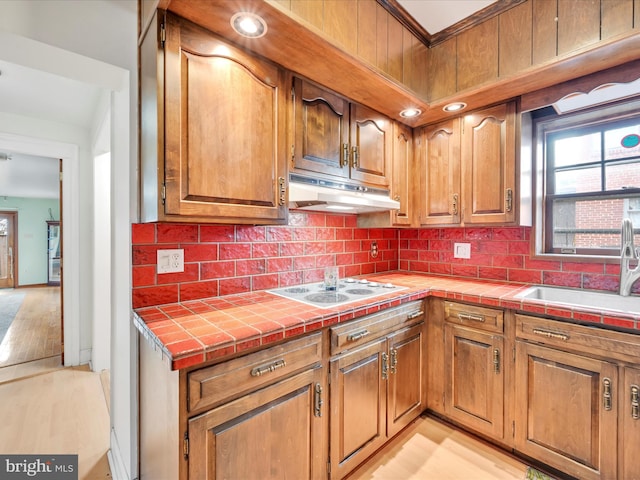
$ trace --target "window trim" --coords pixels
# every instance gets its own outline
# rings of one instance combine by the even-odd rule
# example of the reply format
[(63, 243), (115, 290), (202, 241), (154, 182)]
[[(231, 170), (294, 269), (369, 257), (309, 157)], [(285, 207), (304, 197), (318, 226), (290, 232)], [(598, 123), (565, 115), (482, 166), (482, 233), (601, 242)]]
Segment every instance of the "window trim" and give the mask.
[[(547, 195), (547, 139), (549, 135), (559, 136), (564, 131), (569, 132), (578, 129), (585, 131), (600, 131), (603, 124), (630, 122), (640, 117), (640, 99), (635, 99), (619, 102), (605, 106), (559, 116), (555, 112), (536, 116), (529, 112), (522, 114), (531, 116), (534, 153), (533, 158), (533, 189), (535, 197), (534, 212), (534, 256), (548, 260), (555, 259), (583, 261), (590, 260), (611, 263), (619, 262), (620, 249), (592, 249), (564, 250), (551, 248), (552, 235), (547, 235), (547, 226), (551, 226), (551, 205), (554, 199), (561, 198), (591, 199), (596, 198), (626, 198), (630, 195), (640, 194), (640, 188), (559, 195)], [(629, 161), (626, 157), (622, 160), (598, 161), (598, 165)]]

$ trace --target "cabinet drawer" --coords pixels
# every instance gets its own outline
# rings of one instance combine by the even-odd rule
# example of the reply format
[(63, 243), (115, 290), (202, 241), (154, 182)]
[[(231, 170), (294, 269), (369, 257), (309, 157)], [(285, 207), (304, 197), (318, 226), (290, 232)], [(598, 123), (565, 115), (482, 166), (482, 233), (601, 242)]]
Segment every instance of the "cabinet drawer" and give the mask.
[(494, 332), (503, 332), (503, 322), (504, 312), (501, 310), (469, 305), (446, 301), (444, 304), (445, 312), (445, 320), (449, 322), (470, 327), (477, 329)]
[(553, 346), (566, 350), (589, 354), (591, 356), (601, 356), (606, 358), (637, 363), (640, 356), (640, 335), (628, 334), (599, 328), (573, 324), (555, 320), (516, 314), (516, 337), (541, 344)]
[(425, 309), (423, 301), (415, 301), (401, 306), (390, 308), (348, 323), (343, 325), (334, 327), (330, 329), (331, 342), (331, 356), (366, 343), (390, 331), (399, 327), (412, 325), (424, 320), (425, 316)]
[(194, 371), (188, 374), (187, 382), (188, 394), (188, 410), (192, 411), (219, 404), (233, 398), (273, 383), (297, 371), (321, 361), (322, 356), (321, 341), (321, 334), (317, 333), (300, 339), (291, 341), (251, 354), (209, 367)]

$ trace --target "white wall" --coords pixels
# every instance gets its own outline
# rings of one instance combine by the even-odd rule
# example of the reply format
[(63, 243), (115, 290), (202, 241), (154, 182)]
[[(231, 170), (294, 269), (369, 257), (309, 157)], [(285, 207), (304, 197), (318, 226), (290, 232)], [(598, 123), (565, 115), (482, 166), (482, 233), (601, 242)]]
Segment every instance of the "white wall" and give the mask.
[[(135, 132), (137, 113), (137, 0), (2, 0), (0, 7), (0, 59), (67, 77), (111, 90), (112, 166), (111, 176), (112, 246), (112, 340), (111, 387), (111, 456), (114, 479), (137, 478), (137, 393), (135, 332), (130, 320), (131, 300), (130, 276), (131, 268), (130, 224), (135, 218), (136, 206), (137, 136)], [(74, 137), (73, 143), (79, 146), (79, 195), (72, 200), (78, 203), (80, 220), (78, 237), (87, 241), (79, 256), (93, 257), (90, 229), (92, 225), (93, 205), (92, 189), (93, 179), (90, 128), (82, 132), (60, 125), (47, 125), (45, 130), (37, 129), (38, 119), (16, 118), (16, 123), (0, 115), (0, 131), (20, 132), (24, 135), (54, 135), (54, 129), (62, 134), (55, 139)], [(92, 261), (81, 263), (78, 282), (91, 286)], [(2, 33), (11, 33), (26, 39), (36, 40), (44, 46), (10, 37)], [(82, 339), (90, 341), (91, 334), (83, 328)], [(90, 305), (82, 305), (81, 310), (91, 316)], [(9, 48), (7, 38), (22, 47)], [(59, 47), (55, 51), (47, 46)]]

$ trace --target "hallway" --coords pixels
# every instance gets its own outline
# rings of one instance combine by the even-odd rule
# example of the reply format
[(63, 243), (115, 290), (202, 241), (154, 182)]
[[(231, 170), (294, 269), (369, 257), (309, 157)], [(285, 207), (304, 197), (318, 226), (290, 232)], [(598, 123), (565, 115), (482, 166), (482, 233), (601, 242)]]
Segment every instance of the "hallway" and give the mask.
[[(49, 362), (60, 365), (61, 345), (61, 291), (59, 286), (49, 286), (47, 287), (21, 288), (14, 291), (25, 292), (24, 300), (0, 346), (0, 370), (6, 367), (36, 360), (50, 359)], [(0, 303), (4, 292), (0, 289)], [(50, 357), (56, 357), (56, 360)]]

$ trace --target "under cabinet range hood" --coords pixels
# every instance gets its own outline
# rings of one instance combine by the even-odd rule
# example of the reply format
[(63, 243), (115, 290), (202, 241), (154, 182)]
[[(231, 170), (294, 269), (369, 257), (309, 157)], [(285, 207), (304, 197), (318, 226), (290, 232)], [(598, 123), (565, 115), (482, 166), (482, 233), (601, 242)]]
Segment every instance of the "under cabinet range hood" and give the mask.
[(352, 214), (398, 210), (400, 206), (399, 202), (391, 199), (388, 190), (359, 186), (320, 179), (291, 174), (289, 186), (289, 208), (305, 210)]

